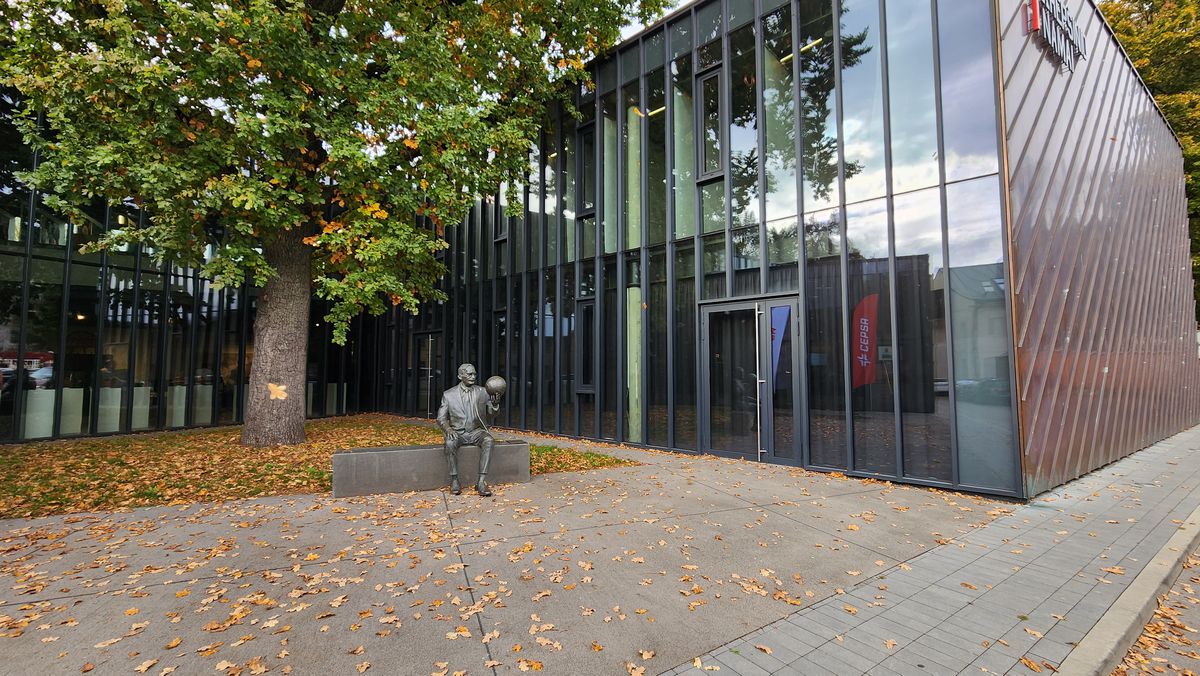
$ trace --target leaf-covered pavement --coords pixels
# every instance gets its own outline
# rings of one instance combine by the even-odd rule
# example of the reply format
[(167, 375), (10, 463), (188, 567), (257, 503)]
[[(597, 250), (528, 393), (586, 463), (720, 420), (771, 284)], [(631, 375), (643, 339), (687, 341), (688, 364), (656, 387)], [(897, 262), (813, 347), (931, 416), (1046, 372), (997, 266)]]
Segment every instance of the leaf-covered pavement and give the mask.
[[(147, 509), (124, 513), (43, 518), (12, 525), (0, 535), (0, 645), (14, 669), (36, 664), (71, 674), (90, 664), (97, 673), (155, 673), (388, 673), (658, 673), (823, 598), (848, 593), (861, 582), (991, 520), (997, 503), (988, 499), (714, 458), (624, 451), (645, 463), (598, 472), (541, 475), (531, 482), (500, 487), (494, 500), (432, 492), (336, 500), (326, 495), (278, 497)], [(890, 591), (872, 586), (871, 603), (887, 604)]]
[(1113, 676), (1130, 676), (1134, 674), (1163, 674), (1168, 673), (1192, 676), (1200, 672), (1200, 590), (1200, 552), (1193, 552), (1183, 564), (1183, 571), (1171, 590), (1161, 596), (1155, 613), (1133, 645), (1128, 650), (1121, 664), (1113, 672)]
[[(150, 433), (0, 446), (0, 518), (9, 518), (278, 495), (331, 491), (331, 453), (346, 448), (441, 443), (441, 431), (381, 413), (311, 420), (306, 425), (308, 443), (257, 449), (239, 444), (240, 427)], [(545, 444), (531, 447), (531, 473), (574, 471), (622, 465), (629, 462), (598, 453), (581, 453)]]

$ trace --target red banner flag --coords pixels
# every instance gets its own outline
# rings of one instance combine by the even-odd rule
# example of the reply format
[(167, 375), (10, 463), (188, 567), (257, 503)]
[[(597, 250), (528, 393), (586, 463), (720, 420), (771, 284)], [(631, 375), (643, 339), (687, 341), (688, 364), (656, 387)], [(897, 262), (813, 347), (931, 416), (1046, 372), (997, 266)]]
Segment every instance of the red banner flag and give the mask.
[(872, 294), (865, 297), (859, 302), (854, 311), (851, 328), (852, 387), (856, 388), (876, 382), (876, 358), (877, 354), (876, 329), (879, 294)]

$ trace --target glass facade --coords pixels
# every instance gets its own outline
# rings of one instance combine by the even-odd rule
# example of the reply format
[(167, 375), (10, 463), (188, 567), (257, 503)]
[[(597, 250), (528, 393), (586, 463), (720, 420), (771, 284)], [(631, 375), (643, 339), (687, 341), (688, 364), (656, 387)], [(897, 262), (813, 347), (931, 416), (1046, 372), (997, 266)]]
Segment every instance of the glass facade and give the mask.
[[(1010, 347), (1006, 297), (990, 11), (985, 4), (919, 0), (727, 0), (684, 9), (597, 63), (595, 90), (579, 90), (580, 116), (555, 111), (539, 148), (542, 170), (531, 170), (529, 218), (517, 217), (486, 255), (528, 264), (496, 279), (508, 291), (481, 307), (480, 325), (503, 326), (508, 361), (481, 359), (480, 369), (526, 385), (505, 400), (513, 426), (667, 448), (705, 451), (893, 479), (1014, 494), (1019, 491), (1008, 368)], [(468, 354), (465, 345), (449, 343), (443, 358), (447, 370)]]
[[(499, 422), (512, 427), (670, 448), (714, 452), (868, 476), (1009, 494), (1020, 492), (1009, 373), (1011, 353), (990, 4), (939, 0), (723, 0), (687, 7), (595, 64), (595, 87), (575, 92), (579, 115), (551, 110), (515, 203), (506, 189), (481, 203), (461, 225), (446, 229), (447, 301), (412, 318), (397, 312), (357, 321), (349, 347), (330, 347), (317, 308), (311, 334), (309, 414), (381, 409), (429, 416), (458, 363), (469, 360), (510, 382)], [(89, 227), (65, 225), (5, 173), (1, 178), (0, 287), (7, 319), (0, 327), (0, 361), (20, 367), (20, 377), (5, 372), (0, 439), (234, 422), (239, 419), (253, 346), (254, 289), (213, 289), (193, 271), (155, 265), (144, 250), (77, 257), (74, 245), (140, 215), (125, 208), (100, 209)]]
[[(26, 189), (13, 174), (31, 168), (34, 157), (24, 149), (11, 121), (17, 102), (8, 92), (0, 92), (0, 263), (0, 442), (237, 423), (243, 418), (245, 387), (253, 354), (251, 323), (257, 289), (217, 289), (194, 269), (156, 262), (146, 245), (94, 254), (79, 251), (106, 231), (135, 226), (142, 215), (135, 207), (92, 205), (81, 223), (71, 223), (44, 205), (41, 196)], [(314, 301), (308, 371), (308, 415), (331, 415), (359, 408), (349, 395), (358, 387), (348, 349), (331, 345), (321, 302)]]

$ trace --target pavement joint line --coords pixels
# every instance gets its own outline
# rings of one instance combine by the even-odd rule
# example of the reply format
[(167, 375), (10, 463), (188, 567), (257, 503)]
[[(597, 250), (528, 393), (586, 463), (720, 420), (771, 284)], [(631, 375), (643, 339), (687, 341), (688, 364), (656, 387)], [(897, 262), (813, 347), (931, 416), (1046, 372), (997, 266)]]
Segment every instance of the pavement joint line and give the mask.
[[(472, 605), (478, 603), (474, 593), (474, 588), (468, 572), (468, 565), (458, 542), (454, 543), (455, 552), (462, 566), (462, 572), (467, 592), (470, 596)], [(482, 638), (486, 633), (482, 621), (483, 609), (474, 616)], [(449, 507), (447, 495), (444, 491), (440, 493), (447, 510), (447, 519), (452, 529), (453, 527), (453, 520), (449, 513)], [(494, 660), (490, 647), (490, 642), (485, 642), (483, 646), (489, 662)], [(490, 668), (491, 673), (495, 676), (496, 672), (496, 668), (494, 666)]]
[(1157, 606), (1159, 596), (1174, 583), (1182, 568), (1183, 561), (1200, 543), (1200, 506), (1198, 506), (1147, 564), (1124, 591), (1060, 664), (1058, 673), (1067, 676), (1077, 674), (1109, 673), (1120, 663), (1129, 647), (1136, 640)]

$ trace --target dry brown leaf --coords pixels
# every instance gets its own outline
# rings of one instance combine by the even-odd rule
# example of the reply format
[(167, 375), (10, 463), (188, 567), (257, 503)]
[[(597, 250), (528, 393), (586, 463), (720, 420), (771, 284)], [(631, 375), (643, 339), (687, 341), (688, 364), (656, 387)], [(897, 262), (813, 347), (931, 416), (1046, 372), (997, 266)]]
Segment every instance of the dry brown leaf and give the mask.
[(132, 616), (136, 615), (140, 612), (138, 608), (133, 607), (124, 611), (124, 616)]
[(134, 670), (135, 672), (140, 673), (144, 673), (154, 666), (159, 661), (156, 659), (148, 659), (139, 664)]
[(644, 660), (648, 660), (654, 657), (656, 653), (652, 650), (646, 651), (648, 650), (639, 650), (640, 657)]
[(179, 646), (182, 641), (182, 637), (176, 637), (167, 644), (163, 646), (166, 649), (173, 649)]
[(592, 650), (597, 652), (601, 651), (605, 648), (604, 647), (598, 643), (593, 641), (591, 645)]
[(1043, 634), (1035, 630), (1025, 627), (1024, 630), (1030, 635), (1034, 637), (1039, 639), (1043, 638)]
[(82, 665), (81, 669), (81, 673), (87, 673), (91, 671), (95, 668), (95, 664), (87, 662)]
[(1039, 673), (1043, 671), (1042, 667), (1035, 662), (1031, 660), (1026, 657), (1022, 656), (1019, 661), (1025, 666), (1032, 671)]
[(852, 615), (856, 615), (859, 609), (852, 605), (847, 604), (843, 606), (843, 610), (847, 612)]
[(367, 671), (371, 666), (370, 662), (365, 661), (355, 665), (357, 672), (361, 674)]
[(768, 655), (772, 655), (773, 651), (770, 647), (760, 644), (755, 644), (754, 647), (760, 651)]
[(888, 651), (893, 649), (897, 646), (897, 642), (892, 639), (888, 639), (884, 641), (884, 645)]

